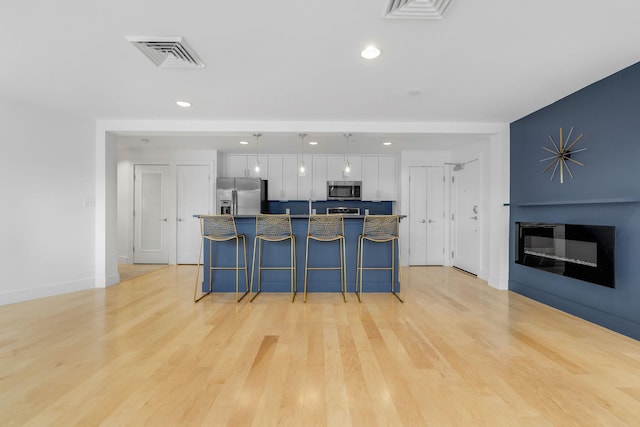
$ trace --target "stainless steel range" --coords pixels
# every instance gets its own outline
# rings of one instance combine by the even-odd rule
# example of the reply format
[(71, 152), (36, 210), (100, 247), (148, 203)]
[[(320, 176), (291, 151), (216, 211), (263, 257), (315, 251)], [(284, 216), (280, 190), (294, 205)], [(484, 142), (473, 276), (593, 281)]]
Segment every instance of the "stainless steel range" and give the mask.
[(331, 207), (326, 209), (326, 213), (329, 214), (355, 215), (360, 215), (360, 208), (354, 207)]

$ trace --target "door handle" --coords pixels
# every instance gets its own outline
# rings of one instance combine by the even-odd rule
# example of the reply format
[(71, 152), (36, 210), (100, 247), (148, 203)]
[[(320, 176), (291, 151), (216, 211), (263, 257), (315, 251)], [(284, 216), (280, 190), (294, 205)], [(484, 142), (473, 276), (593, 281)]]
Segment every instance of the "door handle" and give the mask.
[(430, 219), (429, 218), (428, 223), (433, 223), (437, 221), (434, 220)]
[(177, 221), (180, 222), (185, 221), (181, 218), (178, 218)]
[(161, 219), (162, 221), (166, 222), (169, 220), (166, 218)]
[(470, 219), (477, 220), (478, 218), (478, 216), (474, 216), (470, 217)]
[(418, 222), (422, 223), (425, 223), (426, 221), (423, 219)]

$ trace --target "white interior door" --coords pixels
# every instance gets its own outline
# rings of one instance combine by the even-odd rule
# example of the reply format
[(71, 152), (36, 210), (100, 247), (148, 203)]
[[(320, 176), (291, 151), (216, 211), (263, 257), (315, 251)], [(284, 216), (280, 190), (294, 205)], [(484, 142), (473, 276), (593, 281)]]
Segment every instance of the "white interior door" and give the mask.
[(169, 256), (167, 242), (168, 220), (166, 213), (166, 186), (168, 171), (168, 165), (134, 165), (134, 250), (133, 257), (134, 263), (148, 263), (167, 264)]
[(453, 265), (472, 274), (477, 274), (479, 265), (479, 244), (480, 180), (480, 168), (479, 161), (472, 161), (465, 164), (463, 168), (457, 171), (453, 171), (454, 212), (452, 229), (454, 234)]
[(444, 251), (444, 167), (410, 167), (410, 244), (409, 261), (410, 265), (443, 265)]
[(177, 186), (177, 250), (176, 257), (178, 264), (196, 264), (198, 260), (200, 244), (200, 228), (198, 218), (194, 218), (193, 214), (210, 214), (211, 193), (210, 170), (208, 165), (178, 165), (176, 170)]
[(410, 240), (409, 261), (410, 265), (426, 265), (427, 261), (427, 167), (410, 167), (410, 197), (409, 201), (410, 209), (409, 217), (410, 225)]
[(444, 179), (444, 167), (427, 167), (427, 183), (426, 187), (427, 195), (427, 209), (426, 214), (427, 224), (427, 265), (444, 265), (444, 189), (445, 184)]

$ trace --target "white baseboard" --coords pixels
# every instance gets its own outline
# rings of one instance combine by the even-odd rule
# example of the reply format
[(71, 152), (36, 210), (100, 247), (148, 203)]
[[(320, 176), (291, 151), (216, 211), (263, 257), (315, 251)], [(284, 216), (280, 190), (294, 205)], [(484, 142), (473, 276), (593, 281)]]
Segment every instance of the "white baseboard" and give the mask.
[(21, 289), (10, 291), (0, 293), (0, 305), (11, 304), (40, 298), (52, 296), (94, 288), (95, 279), (92, 277), (73, 281), (50, 284), (28, 289)]
[(131, 263), (128, 256), (118, 256), (118, 264), (129, 264)]
[(119, 274), (115, 274), (106, 277), (106, 285), (107, 287), (110, 286), (117, 284), (120, 282), (120, 276)]
[(498, 290), (508, 290), (508, 279), (501, 280), (501, 279), (495, 276), (493, 276), (489, 278), (488, 283), (490, 286)]

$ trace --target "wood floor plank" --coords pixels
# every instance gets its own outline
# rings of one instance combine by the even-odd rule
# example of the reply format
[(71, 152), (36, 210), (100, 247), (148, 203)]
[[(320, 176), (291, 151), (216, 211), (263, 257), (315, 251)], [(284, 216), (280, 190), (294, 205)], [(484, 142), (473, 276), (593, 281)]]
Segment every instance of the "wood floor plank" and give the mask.
[(78, 425), (283, 426), (640, 426), (640, 343), (511, 292), (495, 290), (470, 275), (445, 267), (415, 267), (404, 269), (406, 303), (401, 303), (389, 294), (366, 294), (362, 304), (351, 293), (346, 304), (339, 293), (309, 294), (306, 305), (298, 297), (293, 305), (287, 294), (263, 293), (251, 304), (246, 299), (237, 304), (232, 294), (212, 294), (196, 304), (192, 302), (194, 266), (170, 266), (109, 288), (84, 291), (0, 307), (0, 425), (7, 426)]

